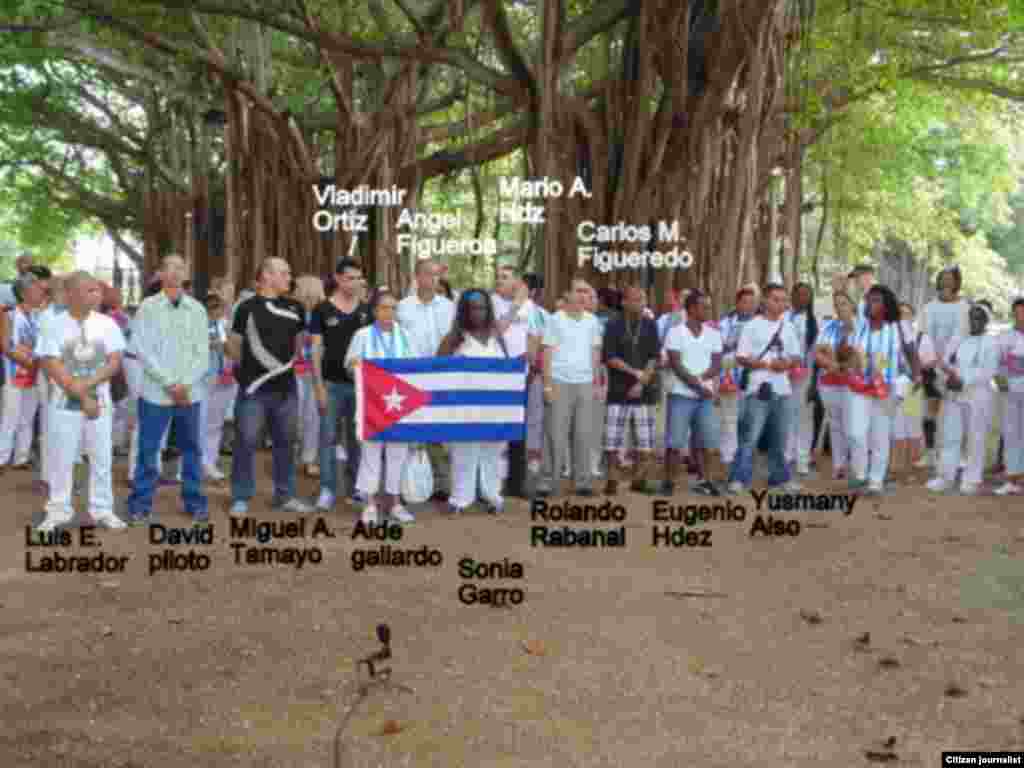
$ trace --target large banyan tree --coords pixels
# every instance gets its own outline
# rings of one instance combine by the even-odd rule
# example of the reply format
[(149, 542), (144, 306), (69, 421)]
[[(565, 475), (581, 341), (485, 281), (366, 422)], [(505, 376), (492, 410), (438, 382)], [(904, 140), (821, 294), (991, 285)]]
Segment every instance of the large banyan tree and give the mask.
[[(406, 281), (411, 260), (397, 252), (396, 207), (370, 208), (365, 233), (314, 231), (318, 188), (405, 188), (407, 208), (420, 206), (425, 182), (522, 150), (528, 178), (559, 180), (566, 190), (580, 177), (591, 194), (547, 199), (535, 266), (546, 275), (550, 299), (580, 272), (599, 282), (640, 278), (640, 273), (605, 274), (577, 265), (578, 223), (650, 225), (675, 222), (695, 263), (689, 270), (651, 270), (643, 276), (661, 293), (669, 286), (701, 286), (724, 298), (746, 279), (764, 276), (773, 235), (799, 225), (799, 136), (789, 127), (785, 84), (788, 52), (799, 44), (811, 0), (531, 0), (379, 0), (333, 3), (310, 0), (262, 4), (240, 0), (197, 0), (184, 9), (169, 0), (119, 5), (112, 0), (67, 0), (68, 11), (93, 21), (90, 43), (60, 28), (49, 40), (75, 53), (130, 63), (148, 56), (150, 71), (169, 65), (189, 84), (185, 98), (154, 82), (152, 103), (161, 109), (161, 141), (151, 143), (140, 196), (147, 268), (170, 246), (189, 252), (206, 274), (228, 273), (245, 284), (261, 257), (280, 254), (299, 272), (325, 273), (341, 254), (353, 253), (375, 282)], [(781, 174), (792, 181), (781, 219), (772, 178)], [(613, 250), (660, 247), (654, 243), (608, 243)], [(169, 185), (159, 169), (169, 164), (184, 184)]]

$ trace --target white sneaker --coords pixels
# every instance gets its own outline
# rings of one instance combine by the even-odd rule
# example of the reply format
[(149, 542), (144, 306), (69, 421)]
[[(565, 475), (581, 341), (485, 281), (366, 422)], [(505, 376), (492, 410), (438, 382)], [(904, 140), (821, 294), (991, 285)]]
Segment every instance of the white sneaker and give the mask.
[(745, 492), (746, 488), (741, 482), (737, 481), (733, 481), (728, 484), (727, 489), (730, 494), (741, 494)]
[(44, 534), (49, 533), (59, 527), (68, 525), (73, 521), (74, 517), (61, 518), (51, 517), (47, 516), (39, 525), (34, 528), (35, 533), (40, 534)]
[(926, 488), (932, 492), (941, 493), (948, 489), (948, 484), (942, 477), (937, 477), (932, 479), (926, 484)]
[(979, 490), (978, 484), (966, 483), (962, 483), (960, 489), (960, 493), (963, 495), (976, 495)]
[(1000, 496), (1018, 494), (1024, 492), (1024, 488), (1015, 484), (1015, 483), (1009, 481), (993, 491), (995, 494)]
[(316, 505), (316, 509), (320, 511), (329, 511), (334, 508), (336, 499), (334, 494), (325, 489), (320, 492)]
[(92, 515), (95, 525), (113, 530), (117, 530), (127, 528), (127, 524), (112, 512), (104, 515)]
[(882, 483), (873, 482), (869, 482), (867, 489), (867, 492), (872, 495), (879, 495), (883, 493), (884, 487)]
[(218, 482), (225, 480), (226, 476), (215, 466), (210, 466), (205, 468), (206, 479)]
[(310, 514), (313, 510), (307, 503), (296, 497), (292, 497), (283, 503), (279, 507), (275, 507), (282, 511), (301, 515)]
[(390, 517), (396, 522), (403, 524), (411, 523), (415, 521), (415, 516), (411, 513), (403, 506), (399, 504), (394, 507), (390, 512)]
[(367, 525), (377, 525), (379, 518), (377, 507), (373, 504), (369, 504), (364, 509), (361, 515), (361, 522)]

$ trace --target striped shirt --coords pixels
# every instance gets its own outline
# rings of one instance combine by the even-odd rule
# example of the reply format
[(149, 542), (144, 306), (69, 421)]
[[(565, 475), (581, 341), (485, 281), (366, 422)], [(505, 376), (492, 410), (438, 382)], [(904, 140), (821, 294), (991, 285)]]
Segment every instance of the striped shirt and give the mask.
[(407, 358), (413, 357), (413, 345), (408, 333), (398, 323), (394, 323), (391, 332), (382, 331), (376, 323), (359, 329), (353, 336), (345, 357), (346, 366), (350, 364), (355, 360)]
[(182, 294), (177, 306), (163, 292), (143, 301), (133, 321), (130, 350), (136, 356), (143, 371), (141, 397), (155, 405), (170, 405), (174, 402), (166, 390), (170, 386), (183, 384), (189, 389), (192, 404), (198, 402), (203, 398), (204, 383), (210, 364), (208, 317), (205, 308), (190, 296)]

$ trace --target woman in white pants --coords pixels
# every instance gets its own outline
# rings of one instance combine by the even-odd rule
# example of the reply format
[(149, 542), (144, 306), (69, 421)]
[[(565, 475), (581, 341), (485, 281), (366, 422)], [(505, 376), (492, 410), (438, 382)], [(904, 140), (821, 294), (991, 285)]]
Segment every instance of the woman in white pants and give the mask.
[(314, 275), (303, 275), (296, 279), (294, 298), (302, 304), (306, 312), (306, 329), (301, 336), (301, 342), (294, 361), (294, 369), (298, 386), (298, 397), (299, 419), (301, 426), (300, 463), (308, 477), (319, 477), (318, 449), (319, 445), (320, 414), (313, 388), (312, 363), (312, 338), (309, 332), (312, 310), (326, 299), (322, 280)]
[[(37, 384), (38, 364), (34, 352), (38, 329), (35, 307), (43, 299), (41, 286), (27, 289), (30, 295), (26, 298), (37, 299), (32, 306), (23, 299), (11, 312), (9, 325), (11, 338), (4, 340), (5, 353), (3, 363), (5, 370), (2, 410), (0, 418), (0, 470), (10, 462), (15, 468), (27, 469), (30, 465), (34, 419), (39, 405)], [(19, 287), (20, 282), (15, 285), (15, 293), (25, 288)]]
[(1000, 337), (1001, 364), (1000, 371), (1005, 400), (1005, 408), (1002, 427), (1004, 446), (1004, 463), (1006, 468), (1007, 482), (994, 491), (999, 495), (1024, 494), (1024, 297), (1019, 297), (1012, 304), (1014, 326)]
[(211, 330), (210, 374), (207, 380), (206, 397), (201, 408), (200, 422), (204, 427), (202, 449), (204, 472), (207, 479), (218, 482), (226, 479), (218, 466), (225, 421), (238, 389), (233, 373), (231, 361), (227, 359), (224, 349), (228, 330), (225, 317), (227, 306), (219, 295), (211, 294), (207, 301), (208, 313)]
[[(499, 461), (504, 443), (498, 442), (455, 442), (450, 445), (452, 465), (452, 490), (447, 511), (453, 514), (460, 513), (476, 501), (478, 476), (480, 496), (491, 514), (501, 513), (504, 507), (501, 489)], [(478, 358), (499, 358), (508, 356), (496, 325), (491, 297), (479, 289), (462, 292), (457, 307), (453, 328), (442, 341), (438, 353), (439, 357), (458, 356)]]
[[(401, 503), (401, 482), (403, 467), (409, 454), (409, 447), (406, 443), (387, 442), (368, 440), (361, 443), (361, 456), (356, 481), (356, 489), (369, 500), (362, 514), (362, 521), (367, 524), (376, 524), (381, 521), (377, 503), (377, 495), (383, 482), (386, 507), (385, 512), (396, 523), (411, 523), (416, 519)], [(383, 287), (376, 290), (370, 305), (375, 322), (358, 330), (353, 336), (346, 354), (345, 365), (353, 372), (365, 360), (377, 358), (407, 358), (413, 356), (408, 336), (395, 320), (397, 300), (387, 287)]]
[(941, 451), (939, 474), (926, 485), (930, 491), (943, 492), (954, 485), (962, 456), (962, 444), (965, 438), (968, 444), (968, 464), (964, 470), (960, 489), (961, 493), (969, 495), (976, 493), (982, 480), (995, 393), (992, 383), (999, 369), (1000, 348), (998, 339), (985, 334), (989, 318), (988, 309), (976, 303), (969, 311), (970, 335), (965, 338), (958, 336), (951, 340), (939, 365), (947, 377), (945, 398), (943, 404), (943, 417)]
[(839, 362), (839, 348), (853, 339), (856, 328), (856, 306), (847, 293), (835, 292), (832, 297), (837, 318), (830, 320), (822, 327), (816, 345), (816, 361), (819, 367), (818, 390), (827, 413), (831, 452), (832, 474), (834, 480), (845, 480), (850, 460), (850, 447), (847, 432), (849, 420), (849, 392), (847, 371)]
[(814, 346), (818, 332), (818, 327), (814, 309), (814, 293), (809, 283), (801, 282), (795, 285), (792, 292), (792, 309), (786, 313), (786, 320), (793, 326), (800, 344), (801, 356), (801, 365), (789, 371), (793, 393), (789, 400), (791, 411), (785, 456), (788, 463), (795, 463), (797, 476), (805, 477), (810, 474), (810, 456), (814, 433), (814, 402), (809, 399), (813, 383), (810, 371), (814, 356)]
[(866, 294), (866, 318), (858, 323), (851, 346), (856, 358), (849, 380), (849, 404), (847, 428), (851, 460), (850, 489), (867, 488), (868, 494), (877, 495), (883, 491), (890, 456), (893, 425), (904, 395), (909, 389), (912, 374), (916, 372), (916, 364), (912, 349), (901, 328), (898, 300), (887, 286), (875, 285)]

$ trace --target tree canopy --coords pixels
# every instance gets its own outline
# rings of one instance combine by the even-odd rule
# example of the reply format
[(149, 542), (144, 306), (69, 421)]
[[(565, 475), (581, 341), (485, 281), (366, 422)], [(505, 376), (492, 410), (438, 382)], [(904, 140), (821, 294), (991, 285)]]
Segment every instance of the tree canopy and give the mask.
[[(1008, 265), (1018, 265), (1018, 111), (1023, 102), (1021, 9), (993, 0), (764, 0), (693, 0), (637, 4), (622, 0), (304, 0), (258, 3), (251, 0), (197, 0), (186, 7), (172, 0), (0, 0), (0, 117), (0, 198), (7, 239), (56, 255), (90, 227), (104, 229), (139, 263), (172, 246), (242, 278), (249, 254), (271, 248), (292, 254), (304, 269), (321, 269), (352, 246), (352, 232), (320, 237), (311, 232), (312, 182), (395, 184), (413, 191), (413, 205), (431, 210), (462, 210), (465, 235), (493, 234), (500, 258), (540, 270), (559, 283), (577, 269), (575, 225), (586, 217), (603, 223), (678, 220), (698, 263), (670, 281), (702, 285), (727, 298), (744, 279), (766, 277), (776, 263), (786, 280), (879, 253), (886, 242), (898, 241), (931, 266), (954, 254), (977, 269), (980, 290), (991, 288)], [(545, 226), (499, 221), (498, 177), (511, 175), (585, 178), (593, 198), (545, 202)], [(402, 277), (393, 236), (395, 213), (379, 209), (355, 244), (372, 273), (386, 280)], [(453, 268), (482, 280), (495, 260), (469, 256)]]

